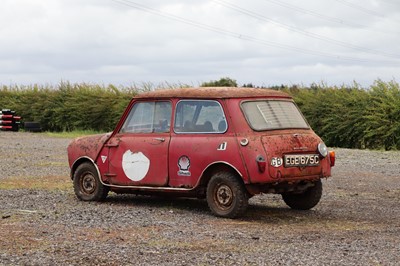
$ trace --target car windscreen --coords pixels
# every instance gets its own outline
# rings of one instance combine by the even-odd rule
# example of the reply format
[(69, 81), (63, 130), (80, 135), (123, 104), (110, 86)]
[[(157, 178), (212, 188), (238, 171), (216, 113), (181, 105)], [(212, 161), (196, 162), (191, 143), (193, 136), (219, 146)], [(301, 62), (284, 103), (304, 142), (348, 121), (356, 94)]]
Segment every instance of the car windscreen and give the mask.
[(309, 126), (302, 115), (297, 107), (294, 103), (290, 101), (276, 100), (263, 100), (259, 101), (247, 101), (242, 103), (241, 106), (247, 120), (252, 129), (258, 131), (278, 129), (305, 128), (309, 128)]

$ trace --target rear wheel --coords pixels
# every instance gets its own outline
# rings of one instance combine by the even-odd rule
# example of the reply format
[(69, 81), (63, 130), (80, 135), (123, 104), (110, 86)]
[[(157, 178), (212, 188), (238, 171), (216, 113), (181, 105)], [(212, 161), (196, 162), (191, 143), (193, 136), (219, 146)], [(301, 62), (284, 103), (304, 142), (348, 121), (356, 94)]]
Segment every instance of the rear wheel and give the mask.
[(303, 192), (301, 193), (284, 193), (283, 192), (282, 197), (284, 201), (290, 208), (300, 210), (308, 210), (312, 208), (318, 204), (321, 198), (322, 194), (322, 184), (321, 180), (316, 181), (314, 185)]
[(105, 199), (107, 196), (109, 189), (100, 182), (97, 171), (93, 164), (89, 163), (90, 162), (85, 162), (78, 166), (74, 174), (73, 180), (74, 188), (75, 193), (78, 198), (84, 201), (99, 201)]
[(224, 217), (229, 218), (234, 218), (241, 215), (246, 211), (248, 204), (248, 194), (244, 186), (237, 177), (237, 176), (231, 173), (227, 172), (219, 172), (214, 175), (209, 182), (207, 188), (207, 202), (210, 209), (216, 216)]

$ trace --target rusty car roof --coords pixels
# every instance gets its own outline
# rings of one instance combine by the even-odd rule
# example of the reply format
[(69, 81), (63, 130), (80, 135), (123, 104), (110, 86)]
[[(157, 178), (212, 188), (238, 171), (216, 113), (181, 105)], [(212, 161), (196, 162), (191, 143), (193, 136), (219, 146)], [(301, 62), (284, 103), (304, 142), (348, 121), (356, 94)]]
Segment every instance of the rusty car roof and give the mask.
[(141, 93), (133, 98), (237, 98), (270, 97), (289, 98), (293, 98), (286, 93), (280, 91), (269, 89), (250, 88), (234, 87), (200, 87), (194, 88), (195, 87), (191, 88), (164, 89)]

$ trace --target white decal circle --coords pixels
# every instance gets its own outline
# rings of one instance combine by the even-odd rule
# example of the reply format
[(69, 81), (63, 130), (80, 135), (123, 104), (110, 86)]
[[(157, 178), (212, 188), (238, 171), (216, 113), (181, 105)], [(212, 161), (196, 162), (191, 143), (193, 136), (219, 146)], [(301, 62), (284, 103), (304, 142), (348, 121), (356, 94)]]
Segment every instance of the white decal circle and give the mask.
[(146, 175), (148, 172), (150, 165), (150, 160), (141, 152), (132, 153), (129, 149), (123, 154), (122, 163), (122, 167), (125, 174), (130, 180), (135, 181), (139, 181), (143, 179)]

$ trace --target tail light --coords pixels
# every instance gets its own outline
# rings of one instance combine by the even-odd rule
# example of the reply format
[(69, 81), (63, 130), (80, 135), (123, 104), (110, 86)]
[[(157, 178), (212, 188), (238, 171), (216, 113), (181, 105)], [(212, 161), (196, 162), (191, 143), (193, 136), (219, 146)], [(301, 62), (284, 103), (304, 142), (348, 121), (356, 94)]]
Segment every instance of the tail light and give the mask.
[(266, 168), (266, 162), (265, 158), (261, 155), (258, 155), (256, 159), (257, 165), (258, 163), (258, 168), (261, 173), (264, 173)]
[(335, 164), (335, 151), (329, 151), (330, 164), (332, 168)]

